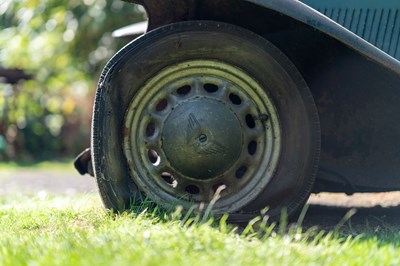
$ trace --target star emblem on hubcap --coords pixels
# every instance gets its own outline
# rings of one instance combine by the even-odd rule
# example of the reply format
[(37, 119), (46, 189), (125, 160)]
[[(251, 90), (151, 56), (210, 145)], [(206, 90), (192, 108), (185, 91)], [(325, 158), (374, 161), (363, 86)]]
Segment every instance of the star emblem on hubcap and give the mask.
[(193, 147), (195, 151), (199, 154), (209, 155), (222, 154), (226, 152), (227, 148), (213, 138), (211, 133), (208, 128), (202, 126), (193, 113), (190, 113), (187, 123), (186, 130), (186, 141), (189, 146)]

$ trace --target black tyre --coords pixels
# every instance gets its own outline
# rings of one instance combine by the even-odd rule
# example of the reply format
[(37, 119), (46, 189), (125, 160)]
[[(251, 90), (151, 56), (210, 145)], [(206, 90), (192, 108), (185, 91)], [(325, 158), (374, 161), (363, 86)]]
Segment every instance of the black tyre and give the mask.
[(173, 24), (156, 29), (128, 44), (111, 59), (103, 71), (98, 87), (94, 107), (92, 135), (92, 146), (95, 175), (105, 207), (120, 211), (126, 209), (146, 196), (167, 208), (180, 205), (187, 209), (195, 203), (208, 203), (219, 194), (219, 198), (213, 207), (214, 214), (228, 213), (240, 220), (246, 220), (259, 214), (260, 210), (269, 207), (270, 216), (277, 216), (284, 207), (289, 214), (299, 209), (309, 196), (315, 176), (319, 157), (320, 139), (318, 116), (312, 97), (305, 82), (296, 68), (284, 54), (265, 39), (249, 31), (233, 25), (208, 21), (193, 21)]

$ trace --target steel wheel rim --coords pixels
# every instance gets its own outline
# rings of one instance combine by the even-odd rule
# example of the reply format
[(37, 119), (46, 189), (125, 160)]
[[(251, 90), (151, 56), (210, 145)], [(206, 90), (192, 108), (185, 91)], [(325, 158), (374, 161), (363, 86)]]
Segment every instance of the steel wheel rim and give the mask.
[[(267, 92), (269, 88), (263, 89), (258, 82), (243, 70), (220, 61), (206, 60), (193, 60), (170, 66), (160, 71), (139, 90), (130, 104), (125, 120), (124, 141), (124, 150), (133, 180), (149, 197), (166, 206), (179, 205), (189, 208), (193, 203), (208, 202), (213, 198), (218, 187), (224, 188), (214, 207), (215, 212), (230, 212), (235, 211), (248, 204), (262, 191), (272, 178), (278, 163), (281, 147), (281, 131), (278, 114), (272, 100)], [(208, 156), (215, 156), (224, 149), (214, 147), (225, 147), (230, 156), (228, 161), (221, 160), (223, 167), (216, 166), (211, 169), (212, 174), (208, 177), (203, 173), (197, 176), (184, 167), (187, 163), (178, 164), (181, 159), (170, 159), (175, 156), (169, 149), (167, 143), (176, 141), (165, 132), (169, 132), (171, 117), (182, 118), (182, 131), (191, 124), (199, 126), (205, 121), (200, 121), (193, 112), (187, 111), (195, 105), (209, 105), (211, 109), (224, 113), (223, 118), (230, 121), (231, 128), (235, 136), (228, 146), (217, 129), (213, 128), (214, 132), (197, 135), (199, 143), (211, 135), (217, 135), (215, 143), (220, 143), (207, 150), (218, 151)], [(188, 133), (178, 133), (177, 139), (183, 139)], [(214, 121), (211, 114), (205, 124)], [(239, 138), (241, 143), (237, 144)]]

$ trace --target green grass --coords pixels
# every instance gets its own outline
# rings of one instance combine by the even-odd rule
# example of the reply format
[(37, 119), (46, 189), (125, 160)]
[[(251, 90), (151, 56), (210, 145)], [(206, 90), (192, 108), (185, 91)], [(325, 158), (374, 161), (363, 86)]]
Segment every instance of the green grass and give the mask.
[(91, 194), (72, 198), (51, 196), (44, 199), (23, 195), (0, 198), (0, 265), (175, 265), (302, 265), (400, 265), (400, 233), (395, 231), (375, 236), (369, 233), (358, 236), (344, 236), (339, 234), (318, 232), (312, 229), (305, 232), (299, 230), (281, 230), (287, 233), (281, 233), (270, 226), (254, 228), (250, 226), (243, 230), (232, 227), (223, 222), (194, 223), (176, 213), (170, 214), (152, 215), (150, 210), (134, 214), (111, 215), (104, 210), (97, 196)]

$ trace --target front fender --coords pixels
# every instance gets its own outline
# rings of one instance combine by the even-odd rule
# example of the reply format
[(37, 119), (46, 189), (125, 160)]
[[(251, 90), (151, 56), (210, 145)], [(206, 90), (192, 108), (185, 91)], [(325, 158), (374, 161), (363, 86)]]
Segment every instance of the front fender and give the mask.
[(400, 62), (355, 34), (317, 11), (299, 1), (293, 0), (244, 0), (278, 12), (279, 12), (296, 20), (304, 23), (334, 38), (373, 60), (387, 67), (398, 74), (400, 74)]
[(345, 28), (317, 11), (297, 0), (245, 0), (232, 2), (227, 0), (207, 1), (201, 2), (197, 0), (166, 0), (162, 1), (152, 0), (125, 0), (128, 2), (136, 3), (144, 6), (149, 18), (148, 31), (158, 27), (178, 21), (199, 19), (199, 12), (204, 6), (208, 6), (208, 9), (232, 9), (229, 7), (244, 1), (251, 3), (263, 8), (274, 11), (303, 23), (334, 38), (358, 52), (397, 73), (400, 74), (400, 62), (355, 34)]

